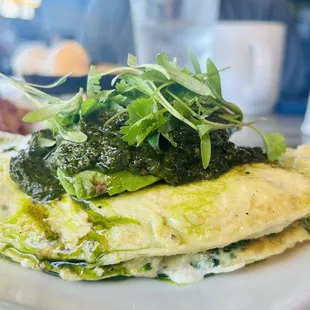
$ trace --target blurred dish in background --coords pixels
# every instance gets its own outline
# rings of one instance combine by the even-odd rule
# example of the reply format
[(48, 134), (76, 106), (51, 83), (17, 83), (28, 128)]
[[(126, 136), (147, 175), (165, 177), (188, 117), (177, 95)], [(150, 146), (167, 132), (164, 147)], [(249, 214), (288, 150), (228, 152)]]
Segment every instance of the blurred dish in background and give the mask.
[(30, 110), (28, 109), (17, 107), (11, 102), (7, 100), (3, 99), (0, 99), (0, 131), (4, 131), (12, 133), (27, 134), (29, 134), (32, 130), (31, 124), (23, 122), (23, 118)]
[(235, 102), (241, 107), (245, 114), (252, 115), (263, 115), (271, 112), (278, 99), (280, 88), (280, 84), (284, 51), (286, 27), (283, 23), (277, 22), (247, 21), (227, 21), (225, 22), (220, 22), (217, 27), (214, 48), (214, 55), (213, 60), (220, 69), (231, 65), (231, 69), (222, 73), (222, 79), (223, 95), (228, 101)]
[[(39, 42), (27, 43), (21, 46), (16, 52), (12, 60), (13, 72), (15, 76), (23, 77), (27, 82), (40, 85), (46, 85), (54, 83), (58, 79), (67, 74), (72, 73), (65, 83), (55, 88), (50, 88), (45, 90), (48, 94), (59, 95), (77, 93), (81, 87), (86, 91), (87, 79), (90, 63), (90, 59), (85, 49), (78, 42), (71, 40), (63, 40), (54, 44), (49, 48), (44, 44)], [(96, 66), (97, 71), (101, 72), (105, 72), (118, 66), (117, 64), (101, 63)], [(111, 89), (111, 82), (114, 76), (109, 75), (102, 78), (100, 82), (103, 89)]]
[(15, 76), (21, 76), (25, 74), (38, 74), (42, 68), (48, 56), (49, 52), (48, 47), (44, 44), (40, 42), (29, 42), (23, 44), (17, 49), (12, 57), (11, 62), (12, 68)]
[(71, 40), (67, 40), (65, 41), (61, 41), (52, 46), (49, 50), (48, 56), (43, 65), (38, 72), (38, 73), (42, 75), (55, 76), (62, 76), (72, 72), (72, 76), (84, 76), (88, 74), (90, 64), (90, 60), (88, 55), (85, 49), (78, 42)]
[[(67, 40), (58, 42), (49, 48), (44, 44), (40, 42), (32, 42), (26, 43), (19, 47), (12, 58), (12, 64), (14, 76), (23, 77), (27, 82), (40, 85), (45, 85), (52, 84), (61, 77), (71, 72), (72, 74), (65, 83), (55, 88), (43, 89), (47, 93), (61, 97), (78, 92), (81, 87), (86, 91), (87, 81), (87, 76), (90, 64), (90, 60), (87, 53), (83, 47), (76, 41)], [(24, 123), (22, 119), (26, 113), (30, 111), (34, 108), (32, 103), (24, 96), (20, 92), (8, 85), (6, 81), (1, 79), (0, 84), (1, 99), (0, 100), (0, 131), (4, 131), (12, 133), (27, 134), (40, 128), (42, 124), (40, 123), (36, 125)], [(102, 88), (107, 89), (111, 89), (111, 82), (114, 76), (108, 75), (101, 79), (100, 83)], [(118, 66), (111, 64), (99, 64), (97, 68), (98, 72), (103, 72)]]
[(18, 76), (29, 75), (58, 76), (62, 76), (72, 72), (72, 76), (85, 76), (88, 72), (90, 64), (90, 60), (86, 51), (78, 42), (71, 40), (64, 40), (66, 41), (61, 41), (53, 45), (49, 48), (44, 44), (39, 42), (26, 43), (19, 47), (12, 58), (12, 66), (14, 75)]

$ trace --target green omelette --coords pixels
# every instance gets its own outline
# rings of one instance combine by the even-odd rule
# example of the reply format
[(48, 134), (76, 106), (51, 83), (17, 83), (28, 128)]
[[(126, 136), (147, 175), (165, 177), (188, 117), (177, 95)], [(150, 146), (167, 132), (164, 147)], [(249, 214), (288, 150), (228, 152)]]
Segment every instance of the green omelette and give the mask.
[[(157, 64), (137, 66), (135, 56), (129, 55), (128, 67), (120, 69), (113, 90), (101, 90), (99, 82), (102, 75), (92, 67), (89, 74), (87, 90), (88, 98), (83, 100), (82, 89), (72, 100), (65, 101), (42, 92), (42, 87), (3, 76), (32, 99), (38, 108), (27, 115), (24, 120), (30, 122), (48, 121), (47, 127), (27, 137), (2, 133), (0, 140), (0, 256), (24, 266), (57, 275), (66, 280), (98, 280), (117, 276), (163, 278), (182, 284), (200, 281), (206, 275), (232, 271), (282, 252), (296, 244), (310, 239), (310, 147), (302, 146), (295, 150), (286, 150), (284, 138), (278, 134), (265, 134), (252, 123), (244, 123), (242, 112), (236, 105), (224, 100), (221, 91), (219, 72), (211, 60), (207, 60), (207, 73), (202, 73), (195, 62), (195, 72), (169, 61), (165, 53), (157, 55)], [(231, 134), (247, 125), (261, 135), (265, 145), (265, 149), (236, 146), (230, 141)], [(52, 85), (44, 87), (55, 87), (66, 80), (66, 76)], [(45, 99), (45, 103), (38, 101), (38, 97)]]

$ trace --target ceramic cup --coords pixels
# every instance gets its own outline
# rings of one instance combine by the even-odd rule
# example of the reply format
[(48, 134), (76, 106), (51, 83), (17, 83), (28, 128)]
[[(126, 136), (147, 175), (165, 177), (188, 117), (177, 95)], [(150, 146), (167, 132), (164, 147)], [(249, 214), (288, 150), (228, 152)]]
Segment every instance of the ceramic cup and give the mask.
[(223, 95), (226, 100), (233, 102), (240, 106), (246, 115), (263, 115), (271, 112), (276, 102), (279, 95), (285, 40), (286, 29), (285, 25), (279, 22), (237, 21), (226, 22), (219, 22), (216, 29), (216, 33), (213, 60), (220, 69), (228, 66), (232, 67), (221, 74), (222, 80)]

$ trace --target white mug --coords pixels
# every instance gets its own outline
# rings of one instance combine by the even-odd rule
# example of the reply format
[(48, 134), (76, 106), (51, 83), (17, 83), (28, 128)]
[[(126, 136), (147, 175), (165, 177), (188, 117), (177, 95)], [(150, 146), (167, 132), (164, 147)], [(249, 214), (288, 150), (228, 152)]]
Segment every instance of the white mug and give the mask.
[(233, 102), (240, 106), (246, 115), (263, 115), (271, 112), (276, 102), (279, 95), (286, 30), (285, 24), (279, 22), (249, 21), (227, 21), (219, 22), (217, 26), (214, 46), (213, 59), (218, 68), (223, 68), (231, 65), (230, 69), (221, 73), (223, 97), (228, 101)]

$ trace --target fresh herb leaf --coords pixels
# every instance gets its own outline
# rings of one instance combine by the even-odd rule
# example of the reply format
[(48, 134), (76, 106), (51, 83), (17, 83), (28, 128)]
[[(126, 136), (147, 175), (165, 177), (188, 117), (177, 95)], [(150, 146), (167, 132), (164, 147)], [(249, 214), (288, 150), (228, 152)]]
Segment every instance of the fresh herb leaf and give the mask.
[(89, 98), (82, 103), (80, 113), (81, 117), (83, 118), (94, 111), (101, 110), (105, 109), (109, 107), (111, 98), (115, 95), (115, 90), (105, 90), (107, 91), (103, 91), (96, 97), (98, 98)]
[(82, 118), (88, 114), (100, 108), (101, 104), (98, 99), (92, 98), (90, 98), (88, 99), (82, 103), (81, 109), (80, 113), (81, 113)]
[(168, 133), (174, 130), (179, 126), (181, 122), (176, 118), (174, 117), (170, 114), (167, 118), (167, 122), (159, 129), (159, 132), (163, 134)]
[(80, 89), (80, 92), (71, 99), (65, 102), (57, 104), (49, 104), (42, 107), (36, 110), (32, 111), (27, 114), (26, 115), (23, 120), (26, 122), (39, 122), (50, 119), (50, 118), (54, 117), (58, 114), (61, 113), (64, 115), (71, 115), (75, 113), (79, 113), (80, 107), (83, 101), (82, 99), (83, 89)]
[(131, 125), (148, 116), (153, 113), (157, 112), (158, 109), (156, 104), (149, 99), (147, 99), (141, 98), (143, 99), (138, 99), (132, 103), (128, 109), (129, 117), (129, 119), (127, 123)]
[(152, 96), (156, 97), (154, 99), (166, 109), (172, 115), (176, 118), (185, 123), (189, 126), (195, 130), (197, 130), (195, 125), (189, 120), (176, 110), (166, 99), (162, 94), (160, 90), (165, 86), (171, 85), (169, 84), (172, 82), (167, 82), (167, 83), (160, 86), (161, 87), (156, 88), (156, 86), (151, 82), (152, 87), (153, 85), (154, 92)]
[(183, 67), (181, 71), (186, 74), (191, 75), (192, 75), (192, 74), (191, 70), (187, 67), (185, 67), (187, 66)]
[(118, 93), (122, 94), (132, 90), (134, 87), (130, 85), (123, 80), (121, 80), (121, 81), (115, 84), (115, 89), (116, 89)]
[(101, 89), (100, 82), (101, 76), (99, 72), (97, 71), (95, 66), (91, 64), (90, 69), (88, 74), (87, 87), (87, 94), (89, 98), (94, 98), (98, 95), (100, 94)]
[(203, 124), (205, 125), (199, 125), (197, 126), (199, 135), (202, 136), (206, 134), (206, 133), (210, 133), (210, 132), (215, 129), (211, 126), (207, 124)]
[(146, 72), (149, 71), (157, 72), (161, 74), (165, 77), (166, 80), (171, 80), (171, 77), (167, 70), (162, 66), (157, 64), (146, 64), (144, 65), (139, 66), (135, 67), (138, 69), (139, 68), (146, 69)]
[(192, 116), (198, 116), (188, 105), (177, 96), (167, 89), (167, 93), (175, 100), (174, 105), (175, 109), (183, 115), (187, 117), (188, 118)]
[(113, 121), (119, 117), (121, 115), (127, 112), (127, 110), (125, 109), (121, 109), (123, 110), (120, 110), (105, 122), (104, 126), (106, 127), (112, 123), (112, 121)]
[(127, 107), (132, 101), (132, 99), (124, 95), (113, 95), (109, 100), (111, 109), (113, 107), (113, 103), (123, 107)]
[(149, 64), (137, 65), (137, 57), (130, 54), (129, 53), (127, 62), (128, 66), (129, 66), (136, 69), (145, 69), (146, 72), (150, 70), (153, 71), (161, 73), (167, 80), (171, 80), (171, 78), (167, 70), (163, 67), (157, 64)]
[(142, 73), (141, 78), (144, 80), (148, 80), (157, 83), (164, 83), (168, 82), (168, 80), (166, 76), (159, 71), (153, 70), (149, 70)]
[(51, 147), (55, 145), (57, 143), (55, 142), (57, 141), (53, 140), (39, 136), (38, 140), (39, 140), (40, 145), (43, 147)]
[(117, 103), (112, 101), (110, 104), (110, 109), (113, 111), (119, 112), (124, 111), (124, 107), (121, 105)]
[[(38, 90), (26, 83), (6, 76), (0, 73), (0, 76), (9, 81), (14, 86), (22, 91), (24, 95), (40, 109), (47, 106), (41, 102), (36, 98), (32, 96), (32, 94), (36, 95), (42, 98), (47, 100), (50, 104), (57, 105), (62, 104), (65, 102), (58, 98), (48, 95), (43, 92)], [(83, 133), (75, 129), (71, 129), (64, 126), (63, 123), (58, 120), (56, 115), (55, 117), (48, 118), (60, 136), (61, 135), (65, 140), (69, 140), (77, 142), (81, 142), (86, 140), (87, 136)], [(61, 113), (73, 114), (77, 113), (81, 103), (80, 98), (82, 95), (82, 88), (80, 91), (75, 97), (68, 101), (69, 103), (64, 112), (62, 109)], [(69, 119), (73, 119), (71, 115), (67, 115)], [(65, 117), (65, 115), (62, 116)]]
[(72, 75), (72, 73), (70, 73), (64, 76), (59, 79), (57, 79), (54, 83), (46, 85), (40, 85), (38, 84), (26, 83), (30, 86), (37, 88), (49, 89), (54, 88), (63, 84), (66, 82), (68, 77)]
[(199, 125), (197, 126), (200, 138), (200, 147), (202, 160), (203, 168), (206, 169), (209, 165), (211, 158), (211, 142), (209, 133), (211, 132), (213, 128), (211, 126), (207, 125)]
[(285, 153), (286, 149), (286, 142), (284, 136), (278, 133), (274, 133), (272, 134), (264, 134), (262, 135), (268, 158), (271, 161), (276, 161)]
[(104, 90), (106, 91), (102, 91), (99, 97), (99, 101), (102, 103), (107, 103), (105, 102), (109, 100), (110, 99), (111, 99), (112, 96), (115, 95), (115, 90)]
[(66, 140), (76, 142), (78, 143), (83, 142), (87, 140), (87, 135), (86, 135), (82, 132), (76, 129), (68, 129), (63, 127), (59, 125), (56, 126), (61, 136)]
[(128, 66), (134, 67), (137, 66), (137, 57), (131, 54), (128, 54), (128, 58), (127, 62)]
[(131, 74), (129, 73), (124, 73), (119, 76), (119, 78), (120, 78), (146, 95), (151, 96), (153, 92), (152, 90), (146, 81), (143, 80), (140, 76)]
[(152, 102), (150, 99), (146, 99), (142, 98), (137, 100), (131, 104), (128, 108), (129, 119), (126, 123), (126, 125), (122, 127), (120, 131), (123, 135), (123, 140), (127, 142), (130, 145), (135, 145), (139, 146), (149, 135), (157, 130), (166, 123), (167, 119), (165, 115), (166, 110), (160, 110), (158, 111), (156, 103)]
[(278, 161), (285, 152), (287, 147), (285, 139), (281, 134), (277, 133), (266, 134), (257, 128), (251, 125), (248, 127), (250, 127), (262, 136), (264, 143), (265, 148), (267, 155), (268, 160), (272, 162)]
[(44, 99), (53, 104), (58, 104), (62, 102), (62, 100), (58, 98), (49, 95), (37, 89), (22, 81), (12, 78), (9, 77), (1, 73), (0, 72), (0, 77), (1, 77), (5, 79), (17, 88), (32, 102), (39, 108), (45, 106), (44, 104), (34, 97), (31, 95), (35, 95)]
[(167, 133), (162, 133), (162, 135), (166, 140), (170, 142), (172, 146), (177, 147), (177, 143), (174, 141), (173, 137), (170, 132), (165, 132)]
[[(99, 95), (101, 90), (100, 83), (100, 81), (103, 76), (118, 73), (126, 71), (126, 72), (130, 72), (136, 74), (140, 74), (142, 73), (138, 70), (133, 68), (127, 67), (120, 67), (114, 68), (103, 73), (97, 71), (95, 67), (96, 66), (91, 65), (89, 73), (88, 75), (87, 86), (87, 94), (89, 98), (93, 98)], [(118, 77), (118, 76), (115, 79), (115, 83)]]
[(189, 52), (191, 62), (194, 70), (196, 74), (201, 74), (202, 72), (201, 67), (197, 58), (192, 49), (190, 49)]
[(68, 175), (60, 169), (58, 167), (57, 171), (57, 175), (59, 180), (61, 184), (64, 188), (66, 192), (70, 195), (76, 195), (76, 191), (74, 185), (73, 178)]
[(169, 62), (169, 61), (168, 57), (166, 53), (163, 52), (157, 55), (157, 64), (158, 64), (164, 67), (168, 72), (171, 77), (172, 80), (186, 88), (198, 94), (203, 96), (207, 96), (212, 95), (210, 88), (205, 84), (186, 73), (182, 72), (181, 70), (176, 68), (176, 66)]
[(218, 69), (210, 58), (208, 58), (207, 61), (207, 67), (208, 79), (217, 97), (218, 97), (222, 98), (221, 81)]
[(33, 122), (39, 122), (50, 119), (51, 118), (55, 116), (59, 113), (65, 108), (67, 107), (67, 106), (66, 102), (62, 104), (56, 105), (52, 105), (50, 104), (41, 108), (35, 110), (28, 113), (24, 116), (23, 121), (32, 123)]
[(159, 132), (155, 132), (155, 133), (151, 135), (148, 139), (148, 142), (155, 151), (158, 152), (160, 151), (159, 143), (160, 139), (160, 134)]

